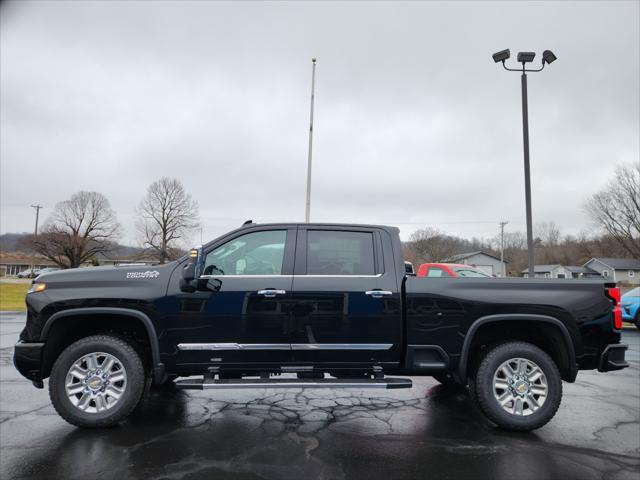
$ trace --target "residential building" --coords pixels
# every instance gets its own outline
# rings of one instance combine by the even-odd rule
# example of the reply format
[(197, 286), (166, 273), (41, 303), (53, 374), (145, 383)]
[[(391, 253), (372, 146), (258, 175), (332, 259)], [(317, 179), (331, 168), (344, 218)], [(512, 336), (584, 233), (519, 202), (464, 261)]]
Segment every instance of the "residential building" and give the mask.
[(0, 276), (15, 276), (20, 272), (30, 268), (40, 269), (43, 268), (56, 266), (53, 262), (38, 256), (34, 256), (19, 252), (0, 252)]
[[(573, 278), (573, 274), (568, 268), (563, 266), (559, 264), (555, 264), (551, 265), (535, 265), (533, 278)], [(528, 267), (527, 269), (523, 270), (522, 273), (525, 278), (530, 278)]]
[(586, 262), (584, 266), (596, 272), (604, 278), (617, 282), (623, 282), (638, 285), (640, 285), (640, 260), (636, 259), (606, 258), (594, 258)]
[(477, 252), (472, 252), (455, 255), (445, 260), (446, 262), (462, 264), (472, 266), (481, 270), (491, 275), (501, 276), (505, 276), (507, 261), (502, 261), (497, 257), (482, 251), (475, 251)]

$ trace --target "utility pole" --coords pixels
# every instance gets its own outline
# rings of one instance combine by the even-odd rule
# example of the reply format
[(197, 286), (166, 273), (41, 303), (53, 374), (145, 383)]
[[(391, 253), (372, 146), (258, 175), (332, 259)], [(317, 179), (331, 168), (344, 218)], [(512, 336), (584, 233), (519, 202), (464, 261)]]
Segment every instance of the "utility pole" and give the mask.
[(506, 268), (504, 262), (504, 227), (509, 223), (505, 221), (504, 221), (499, 223), (499, 224), (501, 231), (500, 235), (501, 249), (501, 257), (500, 257), (502, 269), (502, 276), (506, 278)]
[(39, 213), (40, 209), (41, 209), (44, 207), (36, 203), (36, 205), (32, 205), (30, 206), (36, 210), (35, 228), (34, 232), (34, 236), (37, 238), (38, 233)]
[(306, 201), (305, 222), (310, 223), (310, 212), (311, 190), (312, 160), (313, 130), (314, 104), (315, 77), (316, 59), (312, 57), (312, 79), (311, 90), (310, 113), (310, 126), (309, 133), (308, 156), (307, 186), (306, 191)]
[[(38, 231), (39, 215), (39, 211), (44, 207), (36, 203), (36, 205), (32, 205), (30, 206), (36, 210), (35, 226), (34, 233), (34, 240), (37, 240)], [(32, 271), (32, 275), (35, 268), (35, 251), (34, 254), (32, 258), (32, 265), (31, 267)]]

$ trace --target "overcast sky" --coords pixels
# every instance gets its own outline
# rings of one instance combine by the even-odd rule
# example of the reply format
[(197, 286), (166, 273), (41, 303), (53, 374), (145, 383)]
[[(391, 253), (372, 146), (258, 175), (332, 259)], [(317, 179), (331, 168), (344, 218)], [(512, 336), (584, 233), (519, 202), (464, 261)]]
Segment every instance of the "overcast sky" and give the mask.
[(552, 48), (559, 60), (529, 78), (533, 210), (534, 222), (556, 221), (566, 234), (589, 230), (582, 205), (588, 195), (603, 187), (618, 163), (640, 161), (639, 2), (335, 2), (113, 2), (49, 1), (2, 2), (0, 32), (1, 232), (32, 231), (35, 213), (30, 204), (41, 203), (45, 220), (55, 204), (79, 190), (96, 190), (107, 196), (123, 227), (122, 243), (135, 244), (134, 211), (149, 183), (162, 176), (177, 177), (199, 203), (206, 241), (250, 219), (260, 222), (304, 220), (311, 58), (318, 57), (311, 221), (396, 224), (404, 237), (426, 224), (462, 237), (494, 237), (499, 221), (510, 221), (507, 230), (525, 230), (520, 77), (492, 63), (491, 53), (504, 49), (538, 52), (537, 67), (543, 50)]

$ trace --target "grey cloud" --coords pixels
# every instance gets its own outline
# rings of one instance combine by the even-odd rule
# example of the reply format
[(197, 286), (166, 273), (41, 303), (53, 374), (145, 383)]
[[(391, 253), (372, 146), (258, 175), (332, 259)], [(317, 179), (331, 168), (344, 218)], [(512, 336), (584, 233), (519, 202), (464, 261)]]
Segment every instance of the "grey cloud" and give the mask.
[(494, 236), (499, 219), (509, 220), (511, 229), (524, 229), (524, 209), (519, 78), (492, 64), (490, 53), (509, 46), (514, 51), (554, 49), (560, 59), (545, 72), (529, 76), (534, 221), (555, 221), (573, 234), (589, 225), (580, 207), (586, 196), (604, 185), (617, 163), (639, 160), (639, 4), (635, 2), (405, 2), (48, 2), (4, 2), (0, 8), (1, 232), (32, 229), (31, 203), (38, 201), (50, 212), (54, 204), (80, 189), (98, 190), (108, 196), (124, 227), (126, 242), (135, 242), (133, 210), (150, 182), (163, 175), (179, 177), (200, 205), (206, 238), (215, 236), (249, 218), (261, 221), (300, 221), (304, 214), (310, 57), (318, 56), (312, 220), (398, 223), (405, 237), (423, 222), (464, 236)]

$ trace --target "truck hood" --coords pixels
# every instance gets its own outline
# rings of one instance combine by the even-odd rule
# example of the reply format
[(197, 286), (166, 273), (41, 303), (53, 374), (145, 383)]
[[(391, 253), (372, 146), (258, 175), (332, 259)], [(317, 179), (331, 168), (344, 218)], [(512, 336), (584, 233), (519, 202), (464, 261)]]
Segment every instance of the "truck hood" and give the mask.
[(91, 285), (106, 287), (112, 286), (134, 288), (143, 284), (166, 285), (171, 274), (179, 263), (175, 261), (160, 265), (93, 267), (87, 267), (56, 271), (38, 276), (35, 282), (47, 283), (47, 288), (61, 288), (84, 287)]

